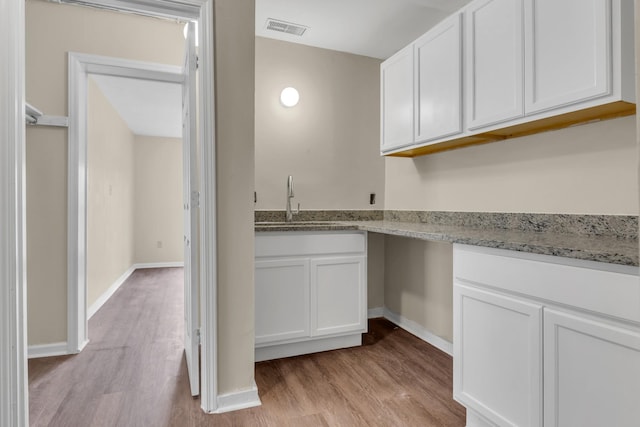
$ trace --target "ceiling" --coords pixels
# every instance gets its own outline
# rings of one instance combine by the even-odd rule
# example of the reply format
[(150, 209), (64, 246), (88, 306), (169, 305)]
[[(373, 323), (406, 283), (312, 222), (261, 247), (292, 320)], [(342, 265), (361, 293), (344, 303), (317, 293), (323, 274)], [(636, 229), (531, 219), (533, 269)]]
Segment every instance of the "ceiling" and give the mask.
[[(385, 59), (418, 37), (443, 19), (471, 0), (256, 0), (255, 33), (259, 36), (381, 59)], [(101, 90), (134, 134), (147, 136), (182, 137), (181, 108), (181, 85), (102, 75), (91, 75)], [(265, 29), (267, 18), (275, 19), (308, 27), (302, 37)]]
[[(418, 37), (446, 17), (471, 1), (469, 0), (256, 0), (256, 8), (255, 31), (257, 36), (270, 38), (382, 59), (386, 59)], [(308, 27), (302, 37), (266, 29), (267, 18), (275, 19)]]
[(182, 85), (178, 84), (104, 75), (92, 75), (91, 77), (97, 84), (102, 92), (131, 130), (136, 135), (182, 138)]

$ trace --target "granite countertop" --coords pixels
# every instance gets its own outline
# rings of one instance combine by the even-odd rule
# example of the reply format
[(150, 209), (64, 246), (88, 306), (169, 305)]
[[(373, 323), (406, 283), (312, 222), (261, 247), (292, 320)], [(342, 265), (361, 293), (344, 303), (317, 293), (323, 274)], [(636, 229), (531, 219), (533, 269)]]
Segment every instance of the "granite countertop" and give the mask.
[(630, 238), (622, 238), (614, 234), (598, 232), (563, 232), (550, 228), (539, 231), (494, 227), (480, 227), (464, 224), (438, 224), (415, 221), (401, 221), (394, 218), (388, 219), (337, 221), (297, 221), (292, 223), (268, 221), (256, 222), (255, 230), (259, 232), (292, 231), (322, 231), (359, 230), (431, 241), (439, 241), (510, 250), (631, 266), (639, 266), (639, 251), (637, 236)]

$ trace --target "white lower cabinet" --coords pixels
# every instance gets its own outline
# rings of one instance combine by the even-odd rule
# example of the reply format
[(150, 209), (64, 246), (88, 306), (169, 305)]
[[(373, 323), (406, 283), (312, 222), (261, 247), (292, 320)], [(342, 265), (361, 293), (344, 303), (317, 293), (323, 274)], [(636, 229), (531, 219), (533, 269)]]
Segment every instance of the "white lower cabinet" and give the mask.
[(612, 322), (607, 322), (579, 314), (550, 309), (544, 309), (544, 359), (545, 363), (544, 386), (544, 401), (545, 426), (561, 427), (640, 426), (640, 331)]
[(366, 232), (339, 232), (265, 232), (256, 234), (255, 285), (255, 327), (256, 361), (329, 350), (360, 345), (362, 333), (367, 332), (367, 321)]
[(640, 418), (640, 284), (637, 267), (628, 267), (486, 248), (454, 245), (454, 398), (467, 408), (467, 427), (503, 426), (594, 427), (605, 426), (638, 427)]
[(454, 376), (454, 393), (459, 401), (466, 406), (474, 408), (480, 415), (497, 421), (500, 426), (540, 426), (542, 411), (542, 383), (541, 379), (542, 355), (542, 306), (505, 295), (458, 284), (453, 291), (458, 310), (454, 318), (454, 327), (459, 339), (454, 341), (454, 371), (461, 374)]
[(316, 258), (311, 261), (311, 335), (316, 336), (324, 336), (355, 331), (365, 331), (367, 327), (366, 303), (366, 283), (364, 279), (366, 274), (366, 258), (362, 255), (352, 257), (342, 257)]
[(309, 259), (284, 259), (280, 260), (255, 260), (255, 298), (256, 302), (255, 321), (255, 340), (256, 344), (299, 338), (309, 336), (310, 330), (309, 271)]

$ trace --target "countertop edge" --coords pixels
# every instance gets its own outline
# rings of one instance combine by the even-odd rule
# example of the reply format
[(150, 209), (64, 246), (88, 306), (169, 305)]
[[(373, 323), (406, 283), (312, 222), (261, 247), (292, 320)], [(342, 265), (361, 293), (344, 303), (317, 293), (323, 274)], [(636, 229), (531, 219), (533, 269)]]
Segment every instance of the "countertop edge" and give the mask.
[[(576, 259), (637, 267), (639, 265), (637, 240), (628, 240), (605, 238), (594, 236), (584, 236), (570, 235), (571, 239), (561, 234), (502, 230), (480, 230), (462, 226), (454, 227), (431, 227), (437, 230), (430, 230), (428, 225), (410, 222), (382, 221), (331, 221), (326, 224), (316, 224), (305, 225), (298, 222), (295, 226), (286, 224), (268, 225), (255, 224), (255, 232), (328, 231), (350, 231), (357, 230), (429, 241), (476, 246)], [(567, 244), (566, 240), (573, 240), (573, 244)], [(595, 247), (597, 242), (605, 248)], [(610, 243), (617, 247), (610, 247)]]

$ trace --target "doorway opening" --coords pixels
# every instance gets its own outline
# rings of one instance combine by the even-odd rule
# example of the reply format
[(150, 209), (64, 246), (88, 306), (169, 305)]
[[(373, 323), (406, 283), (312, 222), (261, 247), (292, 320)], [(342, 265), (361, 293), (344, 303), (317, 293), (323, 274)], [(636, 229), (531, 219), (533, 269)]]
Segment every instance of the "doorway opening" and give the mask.
[[(200, 112), (207, 120), (202, 120), (197, 130), (199, 135), (201, 159), (198, 176), (200, 194), (198, 198), (202, 213), (197, 236), (202, 243), (198, 253), (199, 265), (196, 269), (201, 279), (198, 290), (201, 297), (201, 309), (202, 365), (203, 369), (201, 407), (207, 412), (213, 412), (217, 409), (216, 358), (216, 283), (215, 176), (215, 151), (213, 137), (213, 98), (213, 0), (159, 0), (152, 3), (142, 0), (113, 1), (109, 0), (84, 0), (80, 2), (69, 2), (150, 16), (197, 22), (200, 29), (199, 44), (202, 51), (199, 60), (200, 70), (198, 79)], [(28, 398), (22, 391), (26, 376), (18, 356), (17, 360), (6, 360), (9, 370), (15, 370), (22, 378), (11, 383), (11, 392), (6, 395), (16, 396), (17, 401), (6, 407), (0, 402), (1, 408), (9, 408), (5, 413), (11, 419), (25, 419)], [(84, 306), (83, 315), (74, 314), (68, 323), (76, 325), (76, 333), (80, 330), (85, 335), (69, 334), (69, 346), (79, 348), (86, 339), (86, 299), (80, 300), (81, 289), (77, 285), (67, 301), (76, 301), (79, 307)], [(16, 41), (17, 58), (24, 54), (24, 25), (7, 26), (8, 39)], [(77, 260), (70, 262), (68, 271), (70, 288), (77, 272), (84, 273), (86, 266), (78, 264)], [(5, 343), (19, 349), (23, 357), (25, 348), (21, 345), (16, 346), (16, 337), (12, 335), (1, 341), (4, 355)], [(9, 311), (21, 319), (25, 318), (24, 306), (17, 304)], [(24, 63), (17, 60), (15, 75), (24, 79)], [(73, 110), (76, 106), (70, 101), (69, 114), (72, 125), (79, 119)], [(24, 149), (24, 136), (17, 135), (16, 144), (18, 149)], [(16, 94), (10, 94), (12, 99), (20, 101), (24, 98), (16, 90)], [(77, 151), (69, 145), (69, 157), (77, 155)], [(18, 216), (24, 215), (23, 207), (16, 206)], [(77, 176), (84, 171), (71, 167)], [(69, 131), (70, 139), (74, 132), (73, 125)], [(77, 235), (75, 240), (70, 240), (71, 245), (79, 240)], [(18, 193), (23, 191), (23, 185), (17, 188)], [(21, 327), (17, 327), (16, 333), (20, 334)], [(79, 208), (76, 200), (74, 208)]]

